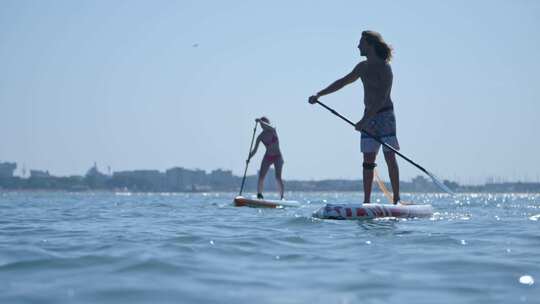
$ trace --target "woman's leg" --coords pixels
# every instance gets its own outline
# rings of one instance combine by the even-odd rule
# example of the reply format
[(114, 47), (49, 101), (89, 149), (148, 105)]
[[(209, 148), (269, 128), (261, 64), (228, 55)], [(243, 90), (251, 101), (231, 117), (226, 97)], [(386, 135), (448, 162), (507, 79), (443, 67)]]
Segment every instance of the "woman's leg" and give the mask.
[(283, 159), (280, 157), (281, 158), (274, 163), (275, 171), (275, 175), (278, 187), (279, 187), (280, 198), (283, 199), (284, 195), (284, 184), (282, 178), (282, 171), (284, 163)]
[(257, 190), (259, 199), (263, 197), (259, 197), (259, 195), (263, 196), (262, 195), (264, 184), (264, 180), (269, 168), (271, 164), (272, 163), (265, 158), (267, 157), (264, 157), (261, 163), (261, 166), (259, 172), (258, 185)]

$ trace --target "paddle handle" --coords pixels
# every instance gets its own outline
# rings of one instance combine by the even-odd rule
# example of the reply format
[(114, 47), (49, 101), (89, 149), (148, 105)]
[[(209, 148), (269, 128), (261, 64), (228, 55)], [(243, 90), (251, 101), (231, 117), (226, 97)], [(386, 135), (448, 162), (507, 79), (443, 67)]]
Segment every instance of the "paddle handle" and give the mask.
[[(430, 175), (427, 170), (401, 153), (396, 149), (390, 145), (388, 144), (378, 137), (363, 129), (361, 131), (374, 139), (381, 144), (387, 148), (391, 150), (404, 159), (425, 173), (429, 175)], [(315, 102), (317, 103), (332, 113), (348, 123), (352, 126), (356, 128), (356, 124), (339, 113), (318, 100)]]

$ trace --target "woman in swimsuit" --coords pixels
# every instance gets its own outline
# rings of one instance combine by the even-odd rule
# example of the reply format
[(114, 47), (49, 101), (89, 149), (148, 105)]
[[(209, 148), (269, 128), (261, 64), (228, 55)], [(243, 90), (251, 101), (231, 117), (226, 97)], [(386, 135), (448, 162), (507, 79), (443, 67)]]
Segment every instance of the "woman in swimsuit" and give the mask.
[(284, 191), (284, 187), (281, 175), (284, 162), (279, 146), (279, 141), (276, 130), (270, 123), (269, 119), (265, 117), (261, 117), (254, 120), (259, 123), (263, 130), (256, 139), (256, 143), (254, 149), (250, 153), (248, 161), (256, 154), (260, 142), (262, 141), (266, 148), (266, 152), (263, 158), (260, 169), (259, 174), (257, 192), (257, 199), (263, 199), (263, 186), (264, 180), (270, 166), (273, 164), (275, 169), (275, 175), (279, 189), (281, 199), (283, 199)]

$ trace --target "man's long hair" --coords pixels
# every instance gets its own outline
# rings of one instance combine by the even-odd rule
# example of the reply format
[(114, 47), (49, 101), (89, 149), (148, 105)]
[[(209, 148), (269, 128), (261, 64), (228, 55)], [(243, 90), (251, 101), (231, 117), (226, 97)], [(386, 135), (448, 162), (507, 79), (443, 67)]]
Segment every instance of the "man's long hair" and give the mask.
[(390, 62), (392, 58), (392, 54), (393, 50), (391, 46), (384, 41), (381, 34), (377, 32), (368, 30), (362, 32), (362, 36), (368, 43), (374, 47), (376, 54), (387, 62)]

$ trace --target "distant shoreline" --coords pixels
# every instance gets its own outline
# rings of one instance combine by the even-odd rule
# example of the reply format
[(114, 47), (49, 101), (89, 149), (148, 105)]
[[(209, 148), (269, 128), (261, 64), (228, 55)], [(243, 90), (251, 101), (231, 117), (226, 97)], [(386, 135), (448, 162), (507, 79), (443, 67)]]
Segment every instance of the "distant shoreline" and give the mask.
[[(0, 191), (43, 191), (84, 192), (122, 192), (145, 193), (200, 193), (233, 192), (238, 191), (243, 178), (232, 174), (231, 170), (216, 169), (209, 172), (197, 169), (188, 169), (181, 167), (175, 167), (168, 169), (164, 172), (157, 170), (139, 170), (121, 171), (105, 174), (99, 171), (96, 164), (89, 169), (85, 175), (63, 176), (52, 176), (48, 171), (30, 170), (30, 177), (13, 176), (17, 163), (0, 163)], [(333, 179), (322, 180), (285, 180), (286, 191), (321, 192), (363, 192), (363, 180)], [(458, 193), (540, 193), (540, 183), (530, 182), (505, 182), (497, 183), (489, 182), (482, 185), (462, 185), (454, 181), (444, 180), (443, 183), (449, 188)], [(408, 181), (400, 181), (400, 190), (405, 193), (439, 193), (439, 189), (425, 176), (419, 175)], [(256, 191), (258, 175), (248, 175), (245, 181), (245, 192), (252, 192)], [(277, 189), (276, 181), (273, 177), (274, 173), (270, 171), (265, 181), (265, 190), (271, 192)], [(379, 191), (378, 187), (374, 187), (374, 191)], [(390, 187), (389, 183), (385, 182), (386, 186)]]
[[(228, 193), (237, 194), (237, 190), (223, 191), (216, 190), (204, 191), (167, 192), (159, 191), (118, 191), (103, 189), (76, 191), (72, 191), (64, 189), (0, 189), (0, 194), (5, 193), (58, 193), (81, 194), (106, 194), (129, 195), (133, 194), (138, 195), (142, 195), (146, 194), (151, 195), (166, 195), (189, 194), (207, 194)], [(490, 194), (502, 194), (525, 195), (536, 194), (540, 195), (540, 191), (524, 192), (500, 191), (495, 192), (483, 191), (472, 191), (468, 192), (464, 191), (460, 191), (456, 194), (461, 194), (472, 195), (477, 194), (481, 195)], [(298, 190), (286, 191), (286, 193), (354, 193), (363, 194), (363, 189), (357, 190)], [(413, 194), (426, 194), (447, 196), (449, 194), (442, 192), (419, 191), (415, 192), (403, 191), (401, 193), (406, 195)], [(245, 191), (244, 196), (246, 194), (255, 196), (256, 191)], [(382, 191), (373, 189), (373, 193), (382, 194)], [(267, 191), (270, 195), (278, 193), (274, 190)]]

